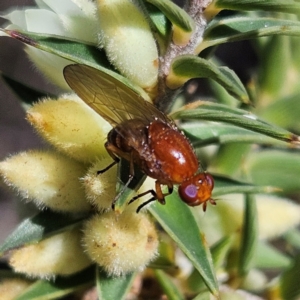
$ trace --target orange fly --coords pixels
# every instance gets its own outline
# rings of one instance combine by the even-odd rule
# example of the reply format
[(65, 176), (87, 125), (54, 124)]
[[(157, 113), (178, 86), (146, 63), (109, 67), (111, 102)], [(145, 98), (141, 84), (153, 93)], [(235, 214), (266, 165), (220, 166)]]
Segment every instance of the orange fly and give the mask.
[[(88, 66), (78, 64), (65, 67), (64, 76), (68, 84), (78, 95), (82, 100), (112, 125), (113, 129), (109, 132), (105, 146), (108, 153), (114, 161), (107, 168), (97, 173), (102, 173), (118, 162), (122, 157), (130, 162), (129, 178), (124, 186), (128, 186), (134, 175), (134, 163), (147, 175), (156, 179), (155, 190), (150, 190), (133, 198), (131, 202), (138, 198), (147, 194), (152, 194), (151, 198), (138, 207), (138, 211), (148, 203), (157, 199), (161, 204), (165, 204), (165, 196), (172, 193), (174, 183), (179, 185), (178, 191), (181, 198), (187, 205), (194, 206), (202, 204), (205, 212), (207, 201), (215, 205), (215, 201), (210, 197), (214, 186), (214, 181), (211, 175), (205, 172), (197, 173), (199, 165), (196, 155), (189, 141), (173, 122), (162, 112), (131, 89), (110, 75)], [(167, 185), (168, 193), (162, 193), (161, 185)], [(113, 204), (118, 200), (114, 199)]]

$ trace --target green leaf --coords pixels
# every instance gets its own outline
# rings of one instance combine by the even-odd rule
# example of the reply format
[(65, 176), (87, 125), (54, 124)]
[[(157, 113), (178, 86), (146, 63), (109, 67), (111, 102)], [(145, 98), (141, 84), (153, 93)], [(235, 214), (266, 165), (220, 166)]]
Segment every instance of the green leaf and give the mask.
[(248, 156), (245, 162), (244, 166), (248, 171), (249, 175), (254, 183), (265, 185), (271, 184), (283, 190), (283, 192), (289, 193), (300, 190), (300, 156), (299, 152), (290, 151), (268, 150), (263, 150), (265, 151), (251, 152)]
[(168, 300), (184, 300), (185, 298), (184, 296), (177, 285), (172, 281), (171, 277), (161, 270), (154, 270), (155, 277), (156, 277), (164, 292), (167, 297)]
[(129, 290), (136, 275), (135, 273), (134, 273), (119, 277), (108, 277), (106, 273), (102, 271), (98, 268), (97, 271), (97, 287), (98, 295), (99, 299), (104, 300), (113, 300), (117, 299), (120, 300), (125, 299), (126, 296)]
[(108, 74), (116, 79), (126, 85), (147, 100), (149, 100), (149, 97), (145, 91), (140, 87), (136, 85), (126, 78), (112, 70), (113, 68), (107, 60), (105, 52), (93, 46), (73, 41), (62, 39), (55, 36), (26, 33), (10, 30), (0, 29), (0, 30), (12, 37), (28, 45), (64, 58), (76, 63), (88, 65)]
[(256, 201), (254, 196), (246, 194), (245, 199), (245, 203), (244, 218), (243, 227), (241, 235), (242, 236), (238, 267), (239, 274), (243, 276), (246, 275), (249, 271), (251, 269), (256, 248), (258, 239), (258, 218), (257, 214)]
[[(292, 85), (289, 89), (289, 83), (286, 79), (289, 75), (291, 71), (290, 70), (294, 67), (291, 63), (291, 52), (293, 52), (293, 49), (291, 49), (291, 37), (287, 36), (281, 36), (275, 35), (265, 41), (265, 43), (260, 52), (260, 73), (258, 76), (259, 88), (262, 94), (267, 94), (269, 98), (273, 99), (270, 102), (273, 102), (273, 100), (286, 93), (286, 91), (293, 90)], [(267, 106), (266, 103), (261, 103), (261, 106)]]
[(226, 257), (234, 240), (234, 235), (231, 236), (222, 238), (222, 239), (212, 246), (211, 251), (214, 265), (216, 270), (217, 270), (223, 265), (224, 265)]
[(284, 12), (296, 14), (300, 10), (300, 5), (297, 1), (291, 0), (253, 0), (255, 1), (249, 0), (244, 0), (240, 1), (232, 0), (215, 0), (214, 5), (218, 8), (237, 10), (247, 10), (245, 11), (259, 10), (279, 12)]
[(170, 74), (170, 81), (173, 81), (177, 83), (183, 84), (190, 79), (195, 78), (209, 78), (217, 82), (231, 95), (244, 103), (249, 103), (249, 98), (246, 90), (237, 75), (233, 71), (226, 67), (219, 67), (213, 63), (205, 59), (191, 55), (182, 55), (175, 58), (172, 63)]
[(210, 23), (206, 29), (204, 35), (204, 39), (201, 45), (201, 49), (225, 43), (261, 37), (265, 36), (278, 35), (285, 35), (300, 36), (300, 22), (296, 21), (284, 20), (272, 18), (264, 18), (242, 17), (236, 17), (232, 18), (230, 17), (217, 20)]
[(280, 279), (280, 292), (282, 299), (295, 300), (299, 299), (300, 293), (300, 287), (299, 283), (300, 273), (300, 254), (298, 254), (294, 260), (291, 268), (283, 273)]
[(255, 254), (253, 259), (253, 263), (256, 268), (275, 269), (281, 268), (286, 268), (290, 266), (292, 262), (292, 259), (277, 250), (277, 249), (263, 241), (259, 241), (257, 245)]
[(152, 22), (152, 26), (154, 26), (157, 32), (166, 40), (170, 32), (170, 23), (165, 16), (158, 8), (153, 5), (149, 3), (143, 3), (145, 6), (150, 18)]
[(284, 238), (287, 242), (288, 244), (293, 246), (299, 249), (300, 249), (300, 233), (298, 229), (290, 229), (284, 236)]
[(25, 219), (9, 237), (5, 241), (0, 248), (0, 254), (3, 255), (3, 253), (7, 251), (21, 246), (30, 244), (41, 240), (52, 235), (63, 231), (71, 227), (76, 226), (84, 219), (78, 217), (76, 218), (63, 214), (54, 213), (50, 211), (44, 211), (31, 218)]
[(152, 4), (162, 11), (165, 16), (169, 19), (172, 24), (174, 24), (181, 29), (186, 32), (190, 32), (193, 31), (194, 27), (195, 27), (193, 19), (181, 8), (170, 0), (145, 0), (148, 2)]
[(67, 277), (56, 277), (54, 281), (40, 280), (30, 286), (23, 294), (19, 296), (14, 300), (41, 300), (58, 299), (66, 295), (70, 294), (79, 290), (93, 285), (94, 280), (95, 276), (95, 266), (92, 266), (74, 275)]
[(246, 144), (253, 143), (266, 145), (283, 146), (286, 144), (283, 142), (259, 133), (255, 132), (228, 124), (210, 123), (191, 122), (187, 122), (180, 125), (180, 130), (181, 128), (192, 143), (195, 148), (213, 144), (221, 145), (230, 143), (231, 144), (241, 143)]
[(259, 115), (268, 121), (272, 122), (278, 126), (293, 129), (300, 132), (300, 118), (299, 120), (300, 110), (299, 101), (300, 97), (300, 93), (297, 93), (274, 101), (267, 106), (261, 110), (259, 110)]
[(210, 300), (211, 298), (209, 294), (210, 293), (202, 293), (202, 292), (194, 298), (191, 300)]
[(211, 257), (208, 248), (204, 239), (199, 231), (197, 224), (189, 207), (181, 201), (176, 193), (174, 193), (166, 198), (166, 205), (162, 205), (156, 202), (151, 205), (148, 209), (160, 224), (163, 228), (178, 245), (181, 249), (191, 261), (196, 269), (198, 270), (212, 294), (218, 295), (218, 287), (213, 268)]
[(226, 174), (228, 176), (232, 176), (238, 178), (245, 174), (242, 174), (243, 170), (241, 167), (248, 153), (252, 150), (252, 146), (250, 144), (240, 143), (239, 144), (233, 143), (229, 143), (231, 144), (220, 145), (215, 156), (214, 157), (213, 161), (210, 166), (218, 173), (222, 174)]
[(214, 175), (213, 173), (213, 177), (215, 182), (215, 186), (213, 192), (213, 198), (223, 195), (227, 194), (240, 193), (267, 193), (274, 192), (275, 189), (269, 186), (258, 185), (254, 185), (249, 183), (238, 181), (224, 176), (218, 175)]
[(230, 124), (250, 130), (256, 132), (284, 141), (297, 144), (299, 143), (299, 136), (296, 135), (286, 130), (276, 126), (268, 123), (260, 119), (252, 113), (245, 111), (241, 109), (231, 108), (225, 105), (202, 101), (198, 101), (196, 102), (185, 106), (180, 110), (173, 112), (170, 116), (175, 119), (192, 120), (204, 120), (222, 122)]

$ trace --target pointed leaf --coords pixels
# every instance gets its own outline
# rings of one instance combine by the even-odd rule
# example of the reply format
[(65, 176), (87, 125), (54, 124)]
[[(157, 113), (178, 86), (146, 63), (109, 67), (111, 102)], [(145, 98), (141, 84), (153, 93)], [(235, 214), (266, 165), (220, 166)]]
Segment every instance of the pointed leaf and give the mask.
[(264, 144), (266, 145), (285, 146), (284, 142), (275, 139), (262, 134), (261, 134), (242, 128), (227, 124), (209, 123), (191, 122), (187, 122), (180, 125), (180, 130), (181, 128), (192, 143), (195, 148), (204, 146), (212, 144), (216, 144), (220, 145), (224, 144), (241, 143), (247, 144), (248, 143)]
[(289, 193), (300, 190), (300, 180), (299, 176), (300, 172), (300, 157), (299, 152), (294, 151), (264, 150), (266, 151), (255, 152), (251, 152), (248, 156), (244, 166), (247, 170), (253, 182), (259, 184), (266, 185), (271, 184), (283, 190), (283, 192)]
[(256, 252), (253, 261), (254, 266), (257, 268), (276, 269), (281, 268), (281, 269), (289, 267), (292, 263), (292, 259), (290, 258), (286, 255), (280, 252), (275, 248), (267, 243), (262, 241), (259, 241), (257, 245)]
[(183, 31), (187, 32), (191, 32), (194, 28), (194, 22), (192, 18), (181, 8), (170, 0), (145, 0), (148, 2), (152, 4), (162, 11), (165, 16), (171, 21), (171, 23), (182, 29)]
[(176, 193), (174, 193), (166, 198), (166, 204), (164, 206), (156, 202), (151, 205), (148, 209), (164, 229), (178, 245), (181, 249), (191, 261), (196, 269), (198, 270), (212, 294), (218, 295), (218, 287), (213, 268), (211, 257), (208, 248), (204, 239), (201, 239), (201, 234), (199, 231), (197, 224), (189, 207), (181, 201)]
[(63, 214), (54, 213), (49, 211), (44, 211), (31, 218), (25, 219), (9, 237), (5, 241), (0, 248), (0, 252), (1, 256), (4, 252), (19, 247), (23, 245), (27, 245), (32, 243), (37, 242), (51, 235), (55, 234), (73, 226), (77, 226), (83, 219), (78, 217), (76, 218)]
[(282, 299), (296, 300), (299, 299), (300, 295), (300, 287), (299, 283), (300, 269), (300, 254), (298, 254), (294, 260), (293, 262), (293, 266), (288, 270), (283, 273), (280, 279), (280, 292)]
[(81, 289), (86, 288), (93, 285), (94, 281), (95, 273), (95, 265), (86, 269), (81, 272), (71, 276), (67, 277), (58, 277), (53, 281), (40, 280), (30, 286), (23, 294), (19, 296), (14, 300), (41, 300), (58, 299), (66, 295), (68, 295)]
[(213, 174), (215, 185), (213, 192), (213, 198), (215, 198), (219, 196), (227, 194), (240, 193), (270, 193), (276, 191), (276, 188), (273, 188), (269, 186), (255, 185), (248, 183), (239, 181), (226, 177), (218, 175)]
[(190, 79), (195, 78), (209, 78), (218, 82), (221, 86), (225, 88), (228, 93), (239, 100), (245, 103), (249, 103), (249, 98), (246, 90), (237, 75), (233, 71), (226, 67), (220, 67), (209, 61), (205, 59), (191, 55), (182, 55), (175, 58), (172, 62), (170, 73), (167, 78), (167, 83), (169, 87), (174, 88), (182, 85)]
[(119, 277), (108, 277), (107, 274), (102, 271), (98, 268), (97, 271), (97, 285), (98, 295), (99, 299), (104, 300), (113, 300), (117, 299), (120, 300), (125, 299), (126, 296), (131, 286), (136, 275), (135, 273), (134, 273)]
[(286, 240), (288, 244), (293, 246), (299, 249), (300, 249), (300, 233), (298, 229), (291, 229), (284, 235), (284, 239)]
[(272, 122), (281, 127), (293, 129), (300, 132), (300, 122), (299, 118), (300, 112), (300, 108), (299, 103), (300, 93), (296, 93), (283, 98), (277, 99), (258, 112), (260, 116), (268, 121)]
[(300, 22), (296, 21), (284, 20), (272, 18), (261, 18), (239, 17), (232, 18), (224, 18), (210, 23), (208, 27), (206, 28), (203, 41), (200, 46), (201, 50), (202, 49), (224, 43), (237, 41), (244, 40), (266, 36), (275, 35), (285, 35), (300, 36)]
[(242, 236), (238, 267), (240, 275), (246, 275), (249, 271), (252, 266), (254, 256), (258, 239), (258, 218), (257, 214), (256, 201), (254, 196), (247, 194), (246, 193), (245, 200), (244, 221), (241, 236)]
[(300, 5), (297, 1), (291, 0), (253, 0), (255, 1), (247, 0), (238, 1), (234, 0), (215, 0), (214, 5), (218, 8), (238, 10), (248, 10), (252, 11), (255, 10), (259, 10), (279, 12), (297, 13), (297, 11), (300, 11)]
[(231, 247), (234, 240), (234, 235), (231, 236), (222, 238), (222, 239), (212, 246), (211, 250), (212, 254), (212, 256), (215, 268), (217, 270), (223, 265), (225, 264), (225, 259)]
[(149, 97), (143, 89), (138, 86), (134, 84), (126, 78), (111, 70), (113, 69), (107, 59), (104, 51), (99, 49), (94, 46), (89, 45), (80, 43), (75, 41), (66, 40), (48, 35), (41, 35), (29, 33), (22, 33), (17, 31), (0, 29), (2, 31), (8, 35), (28, 45), (64, 58), (76, 63), (88, 65), (108, 74), (129, 87), (142, 96), (144, 99), (149, 100)]
[(168, 300), (184, 300), (185, 298), (179, 288), (171, 278), (171, 277), (161, 270), (154, 270), (154, 273), (165, 294), (166, 295)]
[(241, 109), (231, 108), (225, 105), (202, 101), (198, 101), (188, 105), (184, 106), (181, 110), (176, 111), (171, 114), (171, 117), (175, 119), (192, 120), (204, 120), (222, 122), (227, 123), (269, 136), (280, 140), (292, 143), (299, 144), (300, 138), (296, 135), (291, 133), (286, 130), (276, 126), (268, 123), (260, 119), (252, 113), (245, 111)]
[(149, 3), (144, 3), (148, 12), (150, 18), (152, 22), (152, 24), (158, 33), (166, 40), (170, 32), (170, 27), (171, 27), (170, 23), (166, 17), (158, 8), (153, 5)]

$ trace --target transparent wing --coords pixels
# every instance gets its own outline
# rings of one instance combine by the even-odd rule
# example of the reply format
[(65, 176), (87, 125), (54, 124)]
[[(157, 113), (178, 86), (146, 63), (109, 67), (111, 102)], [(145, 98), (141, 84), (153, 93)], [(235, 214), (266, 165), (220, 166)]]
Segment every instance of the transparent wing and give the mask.
[(124, 84), (113, 77), (105, 73), (85, 65), (77, 64), (65, 67), (64, 72), (64, 77), (68, 84), (82, 100), (97, 112), (113, 126), (123, 122), (124, 120), (139, 118), (150, 122), (157, 118), (161, 119), (167, 122), (170, 120), (151, 103), (146, 101), (138, 94)]

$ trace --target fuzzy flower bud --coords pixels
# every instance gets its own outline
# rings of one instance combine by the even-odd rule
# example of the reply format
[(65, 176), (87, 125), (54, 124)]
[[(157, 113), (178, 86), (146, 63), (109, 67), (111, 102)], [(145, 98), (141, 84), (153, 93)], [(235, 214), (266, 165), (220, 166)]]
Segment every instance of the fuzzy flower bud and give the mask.
[(100, 42), (105, 49), (109, 59), (124, 76), (144, 88), (150, 88), (156, 85), (158, 73), (158, 51), (149, 25), (144, 14), (129, 0), (98, 0), (98, 12), (101, 31)]
[(35, 104), (27, 113), (27, 118), (30, 122), (44, 138), (57, 148), (76, 160), (83, 162), (89, 162), (106, 153), (104, 143), (111, 126), (94, 111), (75, 95), (64, 95), (57, 100), (48, 99)]
[(87, 202), (85, 198), (84, 190), (80, 183), (79, 179), (85, 173), (85, 169), (83, 165), (64, 156), (58, 153), (53, 152), (32, 151), (21, 153), (11, 157), (0, 163), (0, 173), (8, 185), (18, 190), (22, 197), (29, 200), (33, 200), (39, 207), (48, 207), (55, 211), (78, 212), (89, 210), (90, 206)]
[(138, 270), (142, 270), (148, 263), (157, 256), (158, 238), (154, 225), (145, 214), (141, 213), (137, 214), (129, 209), (118, 216), (112, 210), (102, 215), (96, 215), (85, 223), (83, 242), (88, 255), (105, 270), (110, 275), (118, 276), (133, 272)]
[(108, 166), (114, 161), (112, 159), (109, 155), (100, 159), (88, 170), (87, 175), (83, 178), (83, 182), (88, 200), (90, 201), (92, 205), (96, 207), (99, 211), (103, 211), (111, 209), (112, 203), (116, 195), (117, 169), (117, 165), (113, 166), (108, 170), (98, 175), (97, 172), (102, 170)]
[(80, 243), (81, 234), (80, 230), (76, 229), (69, 230), (41, 241), (39, 243), (26, 246), (14, 251), (9, 261), (10, 265), (18, 272), (26, 274), (31, 277), (46, 278), (50, 278), (56, 275), (69, 275), (77, 272), (85, 268), (92, 263), (84, 253)]

